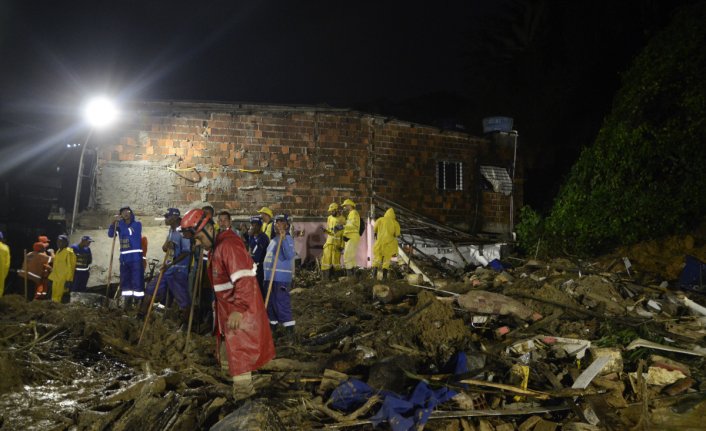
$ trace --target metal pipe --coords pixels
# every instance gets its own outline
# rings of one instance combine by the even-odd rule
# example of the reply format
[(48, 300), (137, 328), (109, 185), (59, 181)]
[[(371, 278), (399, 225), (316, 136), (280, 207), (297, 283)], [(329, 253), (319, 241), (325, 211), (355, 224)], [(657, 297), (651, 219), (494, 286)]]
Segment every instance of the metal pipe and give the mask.
[(88, 145), (88, 143), (93, 131), (93, 128), (91, 128), (87, 135), (80, 155), (76, 186), (74, 202), (73, 206), (71, 226), (68, 234), (73, 234), (76, 217), (77, 216), (79, 199), (82, 180), (83, 162), (85, 151)]
[(514, 149), (512, 169), (512, 177), (510, 201), (510, 240), (514, 240), (514, 205), (515, 177), (516, 166), (517, 150), (517, 142), (518, 134), (516, 130), (514, 130), (509, 133), (514, 136)]

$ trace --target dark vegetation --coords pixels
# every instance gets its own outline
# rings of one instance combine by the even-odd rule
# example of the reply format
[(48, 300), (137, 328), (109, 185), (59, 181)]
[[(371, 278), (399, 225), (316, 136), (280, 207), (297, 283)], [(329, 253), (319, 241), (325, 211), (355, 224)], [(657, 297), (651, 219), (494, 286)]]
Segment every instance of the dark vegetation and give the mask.
[(560, 190), (547, 217), (543, 218), (529, 207), (522, 210), (522, 222), (518, 228), (521, 244), (525, 250), (535, 252), (538, 244), (546, 250), (582, 254), (600, 252), (617, 245), (656, 238), (690, 229), (701, 223), (706, 209), (706, 146), (706, 77), (703, 72), (706, 68), (706, 26), (706, 2), (684, 8), (676, 14), (670, 25), (652, 39), (623, 76), (623, 83), (614, 100), (612, 110), (605, 120), (593, 145), (584, 149)]

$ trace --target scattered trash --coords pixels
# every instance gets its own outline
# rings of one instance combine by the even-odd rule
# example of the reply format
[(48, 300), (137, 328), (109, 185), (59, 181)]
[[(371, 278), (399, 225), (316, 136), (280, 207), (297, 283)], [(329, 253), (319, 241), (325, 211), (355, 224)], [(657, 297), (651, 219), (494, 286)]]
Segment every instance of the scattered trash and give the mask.
[[(593, 261), (570, 259), (500, 259), (501, 245), (473, 246), (451, 241), (456, 234), (449, 229), (442, 252), (454, 254), (464, 266), (446, 265), (407, 246), (385, 280), (376, 280), (364, 269), (356, 277), (321, 280), (321, 272), (298, 269), (291, 296), (297, 338), (275, 332), (277, 358), (258, 370), (253, 379), (257, 394), (248, 401), (235, 401), (229, 377), (222, 373), (213, 355), (215, 344), (212, 336), (193, 333), (188, 352), (184, 353), (184, 334), (178, 331), (178, 312), (169, 306), (162, 307), (143, 343), (137, 347), (140, 323), (133, 312), (106, 306), (103, 295), (92, 292), (71, 295), (71, 303), (29, 302), (14, 294), (0, 298), (0, 419), (7, 429), (110, 429), (199, 430), (252, 429), (265, 431), (291, 429), (414, 429), (554, 430), (642, 429), (648, 418), (655, 430), (682, 423), (698, 430), (706, 410), (704, 360), (706, 356), (706, 300), (695, 283), (681, 292), (679, 283), (644, 270), (645, 253), (632, 247)], [(691, 251), (703, 259), (698, 241)], [(661, 250), (658, 246), (644, 246), (645, 250)], [(670, 271), (682, 271), (669, 261)]]

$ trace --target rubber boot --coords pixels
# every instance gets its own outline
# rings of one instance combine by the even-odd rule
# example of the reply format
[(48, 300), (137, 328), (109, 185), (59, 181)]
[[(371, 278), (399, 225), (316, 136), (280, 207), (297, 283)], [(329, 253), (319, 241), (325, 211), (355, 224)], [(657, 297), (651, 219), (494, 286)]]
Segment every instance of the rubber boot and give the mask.
[(349, 279), (354, 277), (355, 275), (354, 270), (352, 269), (346, 269), (346, 277), (350, 278)]
[(228, 353), (226, 347), (225, 339), (221, 339), (219, 350), (219, 356), (221, 371), (226, 374), (229, 375), (230, 372), (228, 360)]
[(330, 269), (328, 269), (322, 271), (322, 281), (329, 281), (330, 279)]
[(243, 374), (232, 377), (233, 387), (233, 394), (235, 401), (243, 400), (248, 398), (255, 394), (255, 389), (253, 384), (252, 373), (248, 372)]
[(377, 280), (377, 273), (378, 269), (379, 268), (376, 267), (372, 268), (372, 274), (371, 272), (372, 278), (373, 280)]
[(149, 301), (145, 300), (143, 300), (139, 307), (137, 315), (138, 320), (144, 321), (143, 320), (145, 319), (149, 306)]
[(387, 281), (388, 277), (388, 269), (383, 269), (382, 272), (382, 279), (383, 281)]
[(190, 309), (186, 308), (188, 309), (181, 309), (179, 313), (180, 317), (180, 325), (177, 331), (178, 332), (187, 332), (188, 328), (188, 324), (190, 312)]
[(285, 336), (287, 340), (288, 341), (293, 344), (299, 342), (299, 340), (295, 330), (295, 326), (294, 325), (285, 327)]

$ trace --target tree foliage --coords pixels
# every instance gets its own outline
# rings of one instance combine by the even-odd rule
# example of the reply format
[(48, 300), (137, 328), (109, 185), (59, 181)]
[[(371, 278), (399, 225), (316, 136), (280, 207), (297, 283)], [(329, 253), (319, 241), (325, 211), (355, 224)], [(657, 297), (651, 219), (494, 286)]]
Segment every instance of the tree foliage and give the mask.
[(611, 112), (604, 122), (594, 144), (584, 149), (561, 189), (546, 220), (541, 223), (531, 217), (529, 222), (543, 228), (545, 237), (554, 250), (583, 253), (597, 252), (620, 243), (629, 243), (679, 231), (701, 222), (706, 209), (706, 73), (706, 3), (700, 3), (679, 11), (668, 27), (656, 36), (637, 57), (624, 75), (621, 88), (616, 95)]

